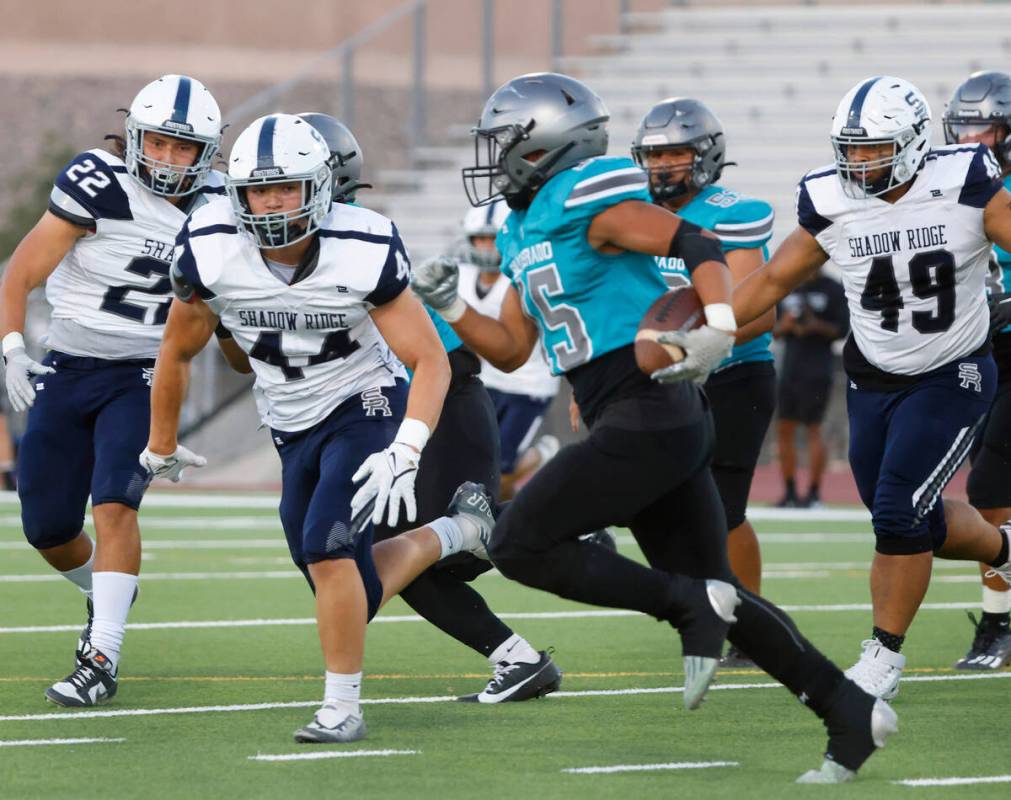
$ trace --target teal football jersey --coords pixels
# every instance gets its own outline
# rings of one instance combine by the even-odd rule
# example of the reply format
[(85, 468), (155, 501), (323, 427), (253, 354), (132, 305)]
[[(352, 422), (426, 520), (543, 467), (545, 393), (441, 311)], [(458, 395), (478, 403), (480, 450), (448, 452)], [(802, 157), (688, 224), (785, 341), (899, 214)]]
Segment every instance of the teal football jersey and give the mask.
[(427, 305), (423, 305), (428, 313), (447, 353), (451, 352), (462, 346), (463, 342), (448, 323)]
[[(678, 216), (715, 233), (720, 239), (723, 251), (761, 248), (764, 260), (769, 257), (767, 245), (771, 237), (774, 219), (774, 213), (770, 205), (763, 201), (746, 197), (719, 186), (711, 185), (701, 190), (694, 198), (677, 212)], [(731, 354), (718, 367), (716, 372), (740, 363), (771, 361), (773, 356), (770, 350), (771, 333), (766, 333), (744, 344), (735, 346)], [(682, 259), (674, 257), (658, 257), (656, 260), (670, 288), (690, 285), (690, 277)]]
[[(1004, 293), (1011, 292), (1011, 254), (999, 246), (995, 244), (993, 248), (1000, 270), (999, 276), (993, 276), (999, 278), (1000, 286), (993, 285), (994, 289)], [(1005, 188), (1011, 190), (1011, 175), (1003, 177), (1003, 183)], [(1004, 328), (999, 332), (1003, 334), (1011, 332), (1011, 325)]]
[(503, 270), (519, 292), (525, 313), (536, 322), (542, 346), (553, 374), (561, 375), (607, 353), (633, 343), (640, 320), (651, 305), (667, 288), (652, 256), (627, 251), (616, 255), (602, 254), (591, 246), (586, 235), (594, 217), (613, 205), (628, 200), (650, 201), (645, 174), (629, 159), (600, 157), (587, 160), (552, 177), (537, 193), (528, 209), (512, 211), (498, 235), (497, 244), (502, 256)]

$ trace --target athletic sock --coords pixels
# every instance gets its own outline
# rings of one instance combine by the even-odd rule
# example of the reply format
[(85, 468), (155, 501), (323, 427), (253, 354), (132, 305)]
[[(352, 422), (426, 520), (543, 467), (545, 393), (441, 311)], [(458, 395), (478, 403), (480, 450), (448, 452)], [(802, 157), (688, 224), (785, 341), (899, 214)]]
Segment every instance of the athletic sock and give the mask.
[(872, 632), (872, 638), (876, 640), (886, 648), (896, 653), (900, 652), (905, 639), (905, 635), (899, 635), (890, 633), (874, 625)]
[(1004, 566), (1009, 560), (1009, 539), (1008, 532), (1002, 527), (998, 527), (998, 530), (1001, 535), (1002, 541), (1001, 547), (995, 559), (989, 565), (997, 568)]
[(540, 659), (540, 654), (522, 637), (517, 634), (513, 634), (494, 650), (488, 657), (489, 662), (494, 666), (501, 662), (512, 663), (537, 663)]
[(820, 487), (818, 483), (812, 483), (809, 489), (807, 499), (811, 502), (820, 502)]
[(998, 613), (984, 611), (982, 615), (982, 623), (995, 627), (1007, 629), (1011, 626), (1011, 616), (1008, 612)]
[(994, 590), (986, 586), (982, 586), (982, 609), (985, 618), (987, 614), (1001, 614), (1006, 616), (1011, 610), (1011, 591), (1002, 591)]
[(427, 524), (429, 528), (433, 530), (440, 542), (442, 552), (440, 558), (445, 558), (458, 552), (462, 549), (464, 538), (464, 533), (461, 529), (461, 523), (470, 524), (474, 523), (459, 516), (455, 517), (449, 517), (443, 516)]
[(95, 556), (95, 549), (93, 541), (92, 546), (91, 553), (87, 561), (82, 565), (72, 569), (60, 572), (61, 575), (77, 586), (85, 594), (89, 597), (92, 597), (93, 577), (93, 567)]
[(789, 615), (768, 601), (738, 586), (737, 591), (741, 601), (735, 612), (738, 621), (730, 628), (728, 639), (731, 644), (747, 655), (768, 674), (780, 682), (821, 718), (825, 718), (833, 703), (836, 690), (845, 679), (841, 670), (804, 638)]
[[(345, 716), (351, 714), (360, 715), (360, 695), (362, 676), (362, 672), (350, 674), (335, 673), (327, 671), (325, 675), (324, 704), (329, 705), (335, 705), (341, 713), (341, 719)], [(330, 724), (328, 720), (323, 722), (330, 727), (337, 724), (342, 720), (339, 719)]]
[(94, 619), (90, 638), (92, 645), (104, 654), (112, 663), (115, 668), (118, 663), (125, 630), (126, 621), (139, 581), (138, 576), (120, 572), (93, 572), (93, 591)]
[(797, 497), (796, 486), (794, 478), (785, 479), (785, 492), (786, 496), (792, 499), (796, 499)]

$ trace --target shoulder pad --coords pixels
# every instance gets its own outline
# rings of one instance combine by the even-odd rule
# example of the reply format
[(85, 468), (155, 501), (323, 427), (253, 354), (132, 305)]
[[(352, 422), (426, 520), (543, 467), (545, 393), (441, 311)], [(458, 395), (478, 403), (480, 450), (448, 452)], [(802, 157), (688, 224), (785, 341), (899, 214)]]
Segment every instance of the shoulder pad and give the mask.
[(57, 176), (49, 199), (49, 210), (56, 215), (74, 224), (92, 228), (99, 219), (133, 220), (127, 194), (120, 182), (119, 175), (126, 174), (126, 167), (117, 159), (99, 150), (92, 150), (79, 154), (66, 165)]
[(764, 201), (746, 197), (733, 192), (722, 191), (712, 195), (705, 200), (707, 204), (717, 206), (712, 229), (719, 237), (726, 248), (759, 248), (769, 241), (772, 235), (775, 216), (772, 207)]
[[(391, 233), (384, 239), (388, 244), (388, 251), (375, 287), (365, 298), (366, 302), (375, 307), (388, 303), (400, 295), (410, 282), (410, 262), (406, 250), (395, 225), (391, 225)], [(367, 242), (383, 238), (376, 234), (354, 231), (352, 238), (374, 237), (363, 239)]]
[[(206, 301), (215, 296), (213, 292), (205, 286), (201, 280), (191, 244), (191, 239), (193, 235), (190, 230), (190, 220), (188, 219), (177, 236), (173, 261), (170, 271), (170, 279), (173, 290), (176, 296), (185, 302), (192, 302), (196, 294)], [(198, 236), (209, 228), (195, 232)]]

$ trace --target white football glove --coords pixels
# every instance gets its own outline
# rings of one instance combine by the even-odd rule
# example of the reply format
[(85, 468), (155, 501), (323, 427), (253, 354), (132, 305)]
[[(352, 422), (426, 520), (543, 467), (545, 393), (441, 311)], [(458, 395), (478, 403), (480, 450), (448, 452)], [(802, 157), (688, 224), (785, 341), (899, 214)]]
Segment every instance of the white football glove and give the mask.
[(198, 468), (205, 466), (207, 462), (206, 458), (197, 454), (178, 444), (175, 452), (169, 455), (161, 455), (154, 453), (147, 448), (139, 455), (139, 462), (150, 474), (152, 478), (166, 478), (174, 482), (180, 482), (184, 468), (192, 466)]
[(23, 347), (11, 349), (4, 357), (6, 366), (5, 373), (6, 390), (13, 410), (17, 412), (25, 411), (33, 405), (36, 393), (33, 380), (29, 376), (52, 374), (56, 372), (54, 368), (45, 366), (30, 358)]
[(656, 341), (661, 344), (675, 345), (683, 349), (685, 353), (684, 360), (665, 368), (652, 372), (651, 378), (661, 383), (668, 383), (691, 380), (699, 384), (705, 383), (710, 373), (731, 353), (735, 339), (735, 332), (722, 330), (704, 324), (702, 327), (685, 332), (667, 332), (659, 334)]
[(374, 524), (379, 524), (388, 507), (387, 524), (393, 528), (399, 519), (401, 501), (405, 508), (405, 519), (412, 523), (416, 517), (416, 504), (414, 486), (421, 455), (416, 449), (405, 443), (394, 441), (389, 447), (368, 457), (352, 477), (353, 482), (365, 481), (352, 498), (351, 509), (353, 518), (374, 499), (375, 503), (371, 519)]
[(447, 256), (437, 256), (424, 261), (412, 269), (411, 286), (420, 299), (438, 313), (453, 316), (453, 311), (459, 311), (458, 318), (466, 307), (464, 301), (458, 297), (459, 265), (457, 259)]

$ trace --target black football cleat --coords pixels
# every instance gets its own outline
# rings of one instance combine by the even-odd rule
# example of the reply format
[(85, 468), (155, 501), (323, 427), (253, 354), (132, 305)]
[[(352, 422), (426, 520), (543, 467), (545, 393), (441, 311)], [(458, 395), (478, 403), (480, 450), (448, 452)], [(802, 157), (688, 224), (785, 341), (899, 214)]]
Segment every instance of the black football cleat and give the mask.
[(45, 697), (49, 702), (66, 707), (89, 707), (112, 699), (117, 691), (117, 678), (118, 672), (106, 656), (88, 643), (80, 657), (80, 663), (72, 673), (46, 690)]
[(547, 651), (539, 651), (540, 659), (535, 663), (513, 662), (515, 663), (500, 662), (495, 668), (493, 677), (480, 693), (458, 697), (458, 701), (491, 704), (506, 702), (517, 702), (542, 697), (561, 688), (562, 673)]
[(972, 612), (967, 613), (975, 628), (975, 635), (971, 646), (967, 654), (956, 662), (954, 668), (962, 670), (997, 670), (1011, 663), (1011, 631), (1006, 623), (994, 622), (984, 618), (977, 621)]

